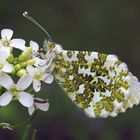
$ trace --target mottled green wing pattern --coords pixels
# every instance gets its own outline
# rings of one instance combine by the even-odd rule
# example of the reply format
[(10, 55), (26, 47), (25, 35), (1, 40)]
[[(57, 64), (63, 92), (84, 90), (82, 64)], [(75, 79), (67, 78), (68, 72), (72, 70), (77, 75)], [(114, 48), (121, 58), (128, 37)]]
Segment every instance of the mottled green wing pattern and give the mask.
[(140, 99), (139, 90), (140, 92), (140, 85), (136, 77), (135, 77), (129, 72), (126, 64), (121, 62), (115, 55), (109, 55), (95, 52), (83, 51), (72, 51), (62, 50), (56, 57), (56, 63), (54, 73), (55, 71), (55, 76), (58, 82), (74, 103), (84, 110), (90, 117), (101, 117), (116, 116), (120, 112), (124, 112), (128, 108), (133, 107), (134, 104), (138, 104)]

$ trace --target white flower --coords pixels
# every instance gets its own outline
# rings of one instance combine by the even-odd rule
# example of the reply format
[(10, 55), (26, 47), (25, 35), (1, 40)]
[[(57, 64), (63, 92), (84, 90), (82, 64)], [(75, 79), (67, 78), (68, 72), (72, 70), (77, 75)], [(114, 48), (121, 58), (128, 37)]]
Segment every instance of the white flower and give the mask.
[(30, 43), (30, 47), (31, 47), (33, 52), (33, 56), (36, 56), (37, 55), (39, 50), (39, 46), (37, 42), (36, 44), (36, 42), (31, 40)]
[(42, 55), (39, 53), (39, 46), (37, 42), (36, 44), (36, 42), (31, 40), (30, 42), (30, 46), (32, 49), (32, 57), (35, 62), (34, 66), (39, 67), (40, 67), (40, 64), (42, 66), (46, 64), (46, 60), (43, 59), (38, 56)]
[(54, 79), (52, 74), (48, 73), (44, 73), (44, 71), (43, 70), (39, 68), (35, 68), (32, 66), (27, 66), (27, 69), (26, 69), (30, 76), (32, 77), (33, 81), (33, 89), (37, 92), (39, 92), (41, 88), (41, 81), (46, 82), (44, 83), (51, 84), (52, 83)]
[(5, 123), (0, 123), (0, 127), (1, 125), (3, 129), (5, 129), (14, 130), (9, 126), (12, 126), (8, 123), (3, 122)]
[[(34, 66), (36, 67), (40, 67), (41, 69), (45, 69), (47, 61), (44, 59), (42, 59), (38, 57), (34, 57), (33, 59), (35, 62)], [(45, 67), (44, 68), (44, 66), (45, 66)]]
[(0, 51), (0, 72), (2, 72), (11, 73), (13, 69), (13, 65), (9, 64), (6, 59), (7, 59), (7, 55), (5, 51)]
[(44, 100), (39, 98), (35, 98), (34, 100), (34, 104), (30, 107), (28, 109), (29, 115), (32, 115), (35, 110), (35, 109), (39, 109), (43, 111), (48, 111), (49, 107), (49, 103), (45, 101)]
[(6, 89), (7, 91), (4, 92), (0, 97), (0, 104), (1, 106), (5, 106), (9, 104), (12, 101), (13, 97), (16, 97), (21, 104), (26, 107), (31, 107), (33, 104), (33, 99), (34, 101), (33, 96), (23, 90), (27, 89), (30, 86), (32, 82), (32, 78), (28, 75), (26, 75), (22, 77), (18, 80), (17, 84), (14, 84), (14, 82), (10, 76), (4, 73), (1, 73), (0, 76), (0, 85)]
[(22, 39), (11, 39), (13, 35), (13, 30), (9, 29), (5, 29), (1, 30), (1, 37), (2, 39), (0, 41), (0, 49), (5, 50), (7, 53), (8, 56), (12, 50), (12, 48), (16, 48), (22, 50), (22, 51), (26, 48), (25, 45), (25, 41)]

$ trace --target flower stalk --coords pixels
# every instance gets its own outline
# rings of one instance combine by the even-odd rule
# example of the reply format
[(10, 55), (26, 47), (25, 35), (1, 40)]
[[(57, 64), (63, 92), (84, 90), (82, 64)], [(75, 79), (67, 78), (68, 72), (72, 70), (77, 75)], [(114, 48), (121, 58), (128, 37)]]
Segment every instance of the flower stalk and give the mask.
[(35, 117), (37, 114), (37, 109), (35, 112), (24, 121), (18, 124), (14, 124), (4, 123), (0, 123), (0, 128), (7, 129), (11, 130), (23, 127), (30, 123)]

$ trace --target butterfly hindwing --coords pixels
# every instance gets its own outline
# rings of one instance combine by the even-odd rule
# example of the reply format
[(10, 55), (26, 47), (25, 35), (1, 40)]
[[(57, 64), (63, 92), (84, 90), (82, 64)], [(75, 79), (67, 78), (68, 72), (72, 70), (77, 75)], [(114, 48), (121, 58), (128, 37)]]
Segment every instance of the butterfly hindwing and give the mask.
[[(55, 76), (58, 82), (68, 95), (74, 103), (84, 110), (89, 116), (93, 117), (100, 116), (98, 117), (116, 116), (120, 112), (124, 112), (128, 108), (133, 106), (133, 104), (137, 104), (131, 92), (131, 88), (130, 87), (132, 82), (132, 77), (135, 78), (129, 72), (126, 64), (121, 62), (115, 55), (109, 55), (95, 52), (85, 51), (70, 51), (64, 50), (56, 56), (55, 72)], [(137, 79), (134, 80), (138, 83)]]

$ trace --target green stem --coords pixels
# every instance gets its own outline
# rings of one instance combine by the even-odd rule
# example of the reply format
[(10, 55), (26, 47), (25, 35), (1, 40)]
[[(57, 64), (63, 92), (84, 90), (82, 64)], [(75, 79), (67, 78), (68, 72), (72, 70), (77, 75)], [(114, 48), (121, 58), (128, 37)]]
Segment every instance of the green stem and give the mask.
[(37, 131), (38, 130), (34, 129), (31, 140), (35, 140), (36, 135)]
[(20, 140), (27, 140), (28, 136), (31, 126), (32, 125), (27, 125), (24, 133), (23, 134), (22, 139)]
[(13, 129), (20, 128), (30, 123), (33, 119), (37, 113), (37, 109), (33, 114), (34, 115), (32, 115), (24, 121), (18, 124), (10, 125), (11, 124), (2, 123), (0, 124), (0, 128), (7, 128), (12, 130)]

